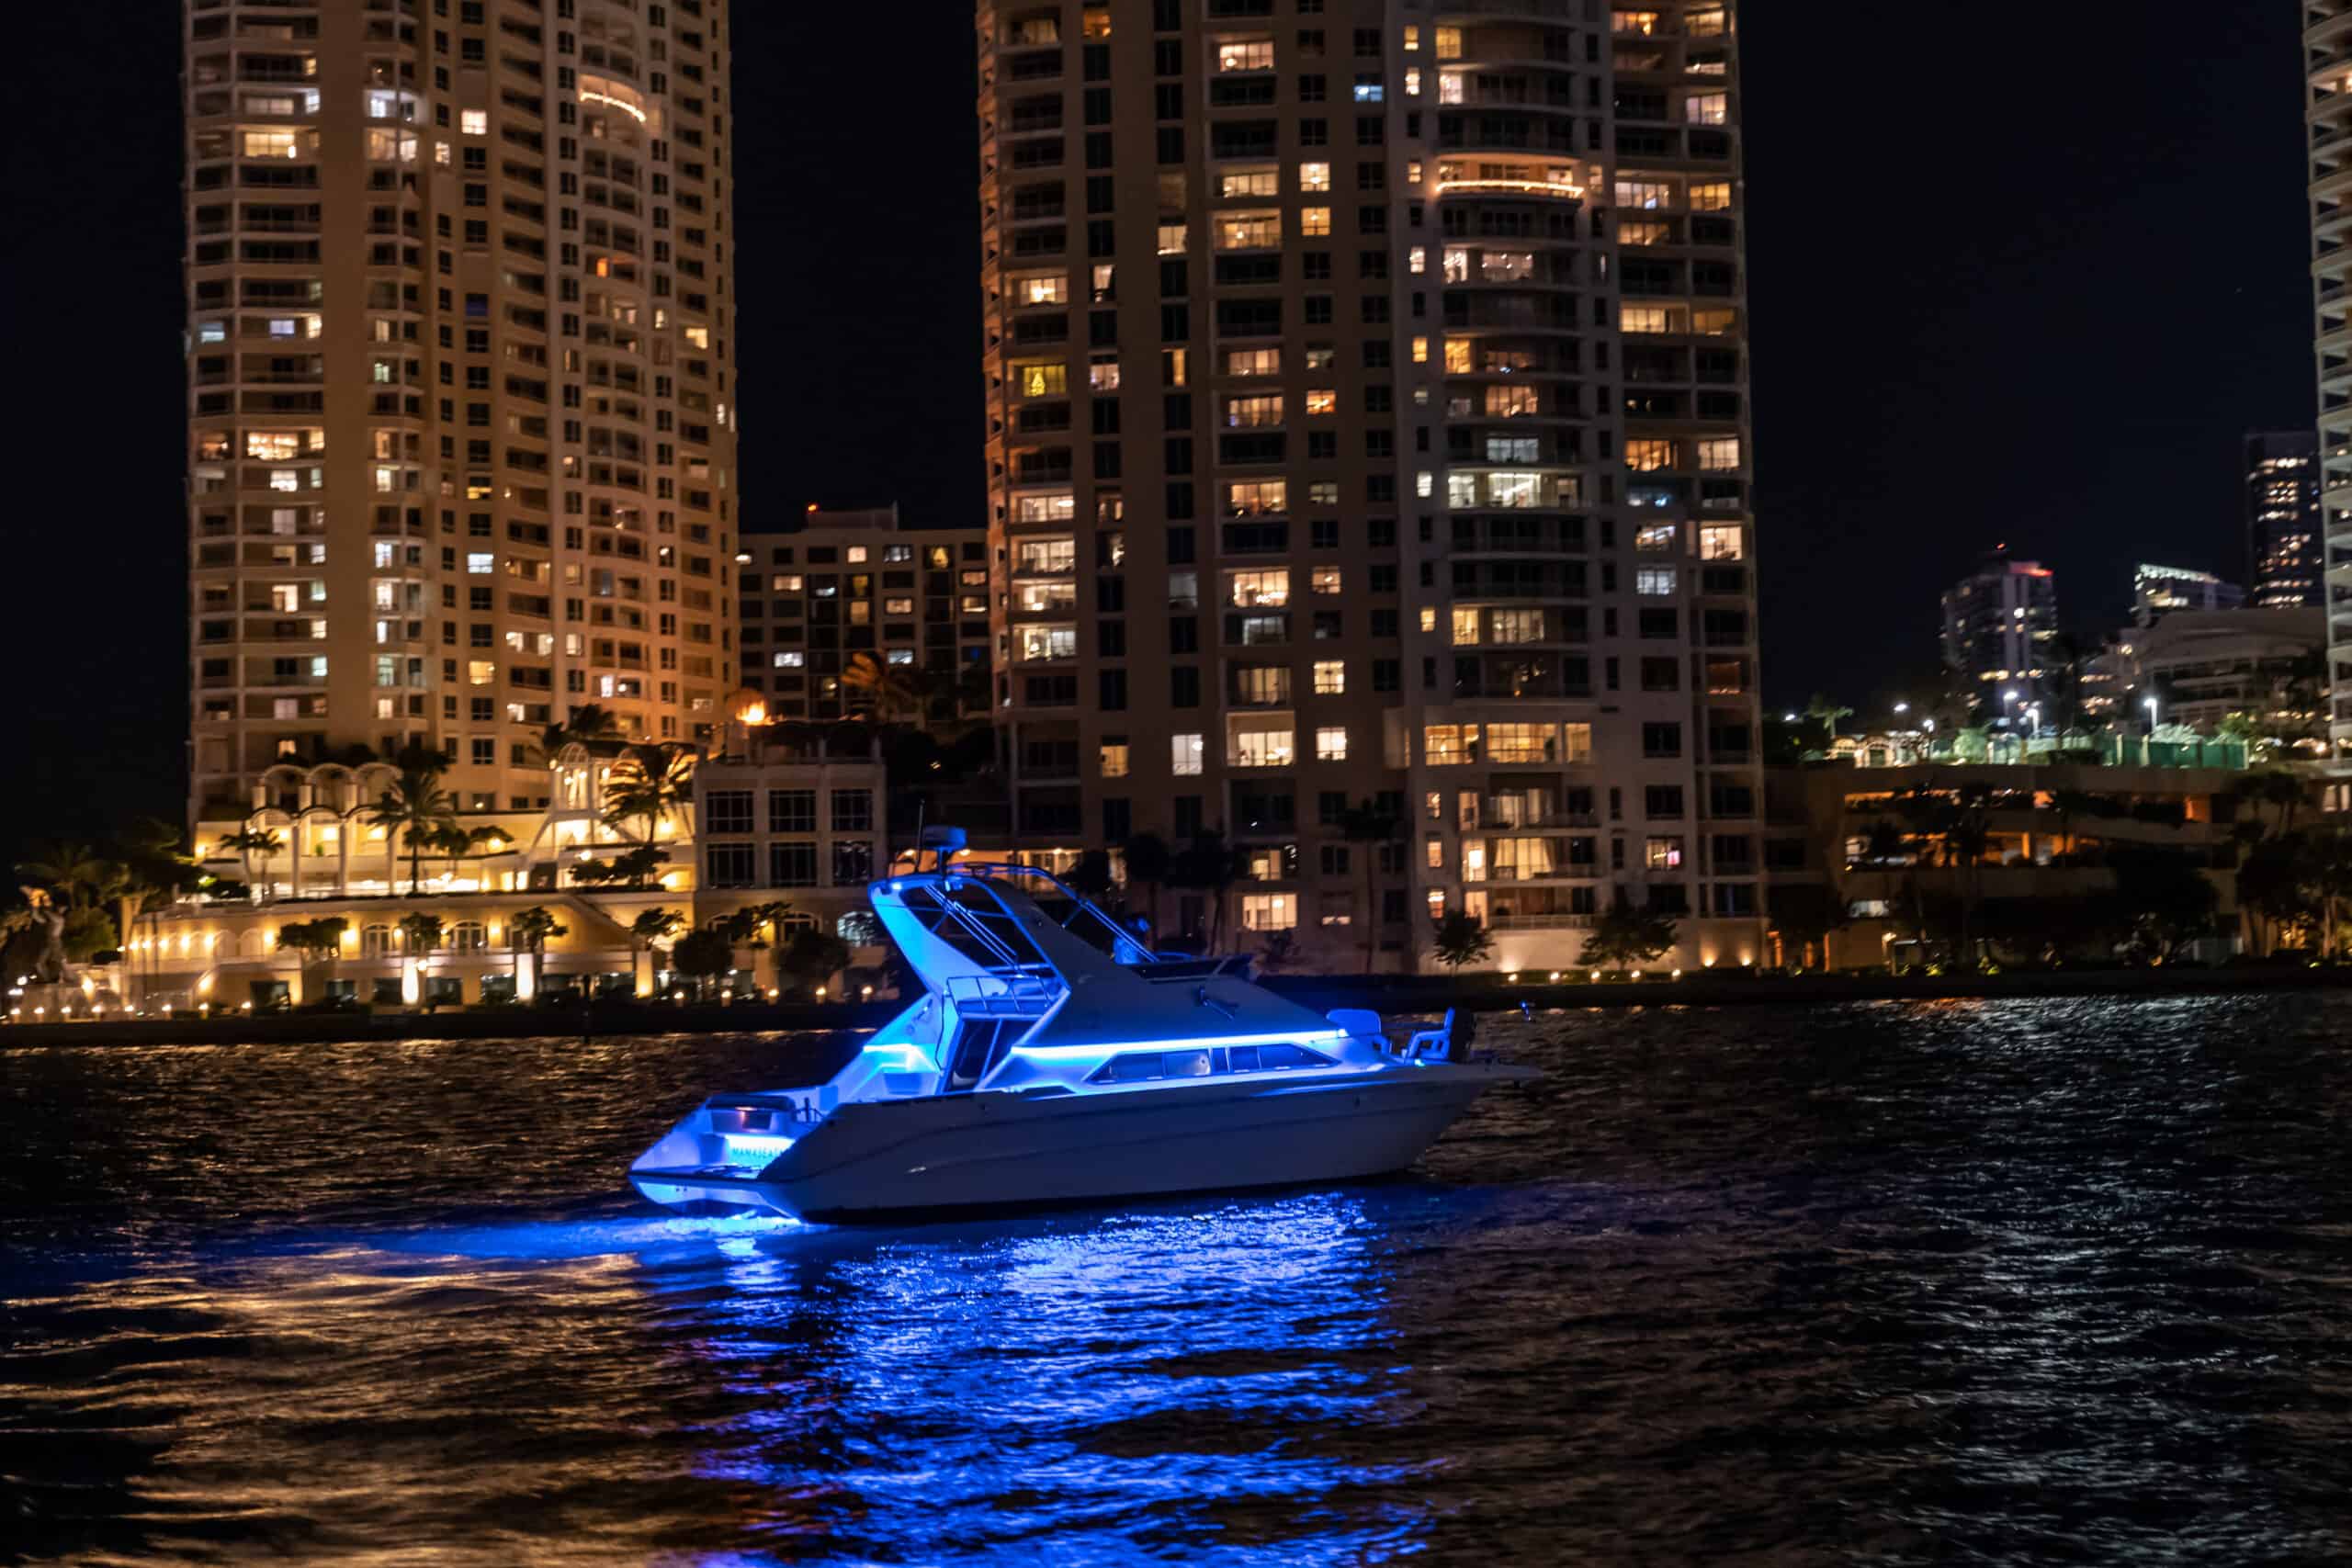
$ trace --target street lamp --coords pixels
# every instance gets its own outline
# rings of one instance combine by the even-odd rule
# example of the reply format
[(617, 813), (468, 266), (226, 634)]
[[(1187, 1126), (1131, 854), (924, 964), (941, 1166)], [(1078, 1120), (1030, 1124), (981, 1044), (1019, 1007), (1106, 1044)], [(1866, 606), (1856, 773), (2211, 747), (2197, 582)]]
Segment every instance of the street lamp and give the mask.
[(2030, 722), (2030, 735), (2038, 739), (2041, 705), (2038, 702), (2027, 705), (2025, 710)]
[(2157, 727), (2159, 719), (2159, 699), (2153, 695), (2143, 700), (2148, 713), (2150, 731), (2152, 735)]
[(1894, 705), (1893, 712), (1897, 716), (1903, 716), (1909, 712), (1910, 705), (1906, 702), (1898, 702)]

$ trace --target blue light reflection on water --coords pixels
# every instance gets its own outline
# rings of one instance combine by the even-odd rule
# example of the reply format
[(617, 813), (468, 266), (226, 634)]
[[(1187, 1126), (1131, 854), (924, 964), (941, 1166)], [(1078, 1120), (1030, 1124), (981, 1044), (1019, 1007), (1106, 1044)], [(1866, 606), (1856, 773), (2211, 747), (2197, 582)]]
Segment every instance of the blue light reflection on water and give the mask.
[[(1333, 1492), (1395, 1487), (1429, 1463), (1327, 1452), (1296, 1433), (1381, 1425), (1408, 1413), (1396, 1381), (1376, 1235), (1360, 1194), (1317, 1192), (878, 1233), (801, 1227), (779, 1219), (627, 1219), (479, 1226), (384, 1237), (388, 1253), (458, 1255), (494, 1267), (628, 1257), (656, 1316), (671, 1297), (694, 1314), (689, 1348), (736, 1408), (698, 1428), (697, 1477), (791, 1496), (828, 1498), (857, 1515), (854, 1540), (892, 1562), (1125, 1561), (1156, 1538), (1197, 1562), (1266, 1561), (1261, 1546), (1218, 1546), (1217, 1512), (1235, 1502), (1310, 1514)], [(1280, 1553), (1285, 1562), (1350, 1563), (1397, 1551), (1413, 1532), (1413, 1510), (1385, 1508), (1373, 1519), (1330, 1520)], [(1146, 1520), (1129, 1544), (1054, 1548), (1049, 1540), (1079, 1520), (1105, 1528)], [(1227, 1432), (1211, 1450), (1187, 1451), (1209, 1411)]]
[(675, 1218), (635, 1203), (618, 1186), (627, 1160), (706, 1089), (774, 1081), (775, 1043), (752, 1039), (1, 1055), (0, 1312), (0, 1552), (40, 1563), (298, 1561), (1013, 1563), (1656, 1561), (2224, 1563), (2346, 1560), (2352, 1523), (2352, 997), (1568, 1015), (1495, 1030), (1551, 1074), (1535, 1090), (1483, 1102), (1405, 1183), (879, 1233)]

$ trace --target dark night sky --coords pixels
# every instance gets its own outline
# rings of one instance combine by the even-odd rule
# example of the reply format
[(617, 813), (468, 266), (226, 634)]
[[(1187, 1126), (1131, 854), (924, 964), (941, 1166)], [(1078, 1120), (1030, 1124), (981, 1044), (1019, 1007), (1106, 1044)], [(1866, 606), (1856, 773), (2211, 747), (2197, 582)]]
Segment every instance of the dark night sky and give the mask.
[[(2279, 0), (2143, 0), (2127, 7), (2033, 7), (2030, 26), (1997, 25), (1977, 6), (1752, 6), (1744, 27), (1765, 681), (1776, 705), (1825, 687), (1855, 702), (1933, 662), (1934, 594), (1996, 541), (2055, 566), (2068, 620), (2093, 631), (2117, 623), (2135, 559), (2241, 571), (2235, 447), (2245, 428), (2307, 425), (2312, 406), (2295, 6)], [(35, 49), (18, 56), (25, 123), (43, 130), (10, 147), (11, 358), (39, 400), (18, 412), (5, 657), (19, 714), (0, 780), (0, 838), (98, 829), (133, 810), (177, 816), (185, 710), (176, 7), (158, 0), (81, 0), (39, 9)], [(874, 12), (737, 0), (737, 243), (746, 517), (772, 522), (809, 501), (852, 505), (896, 498), (922, 521), (979, 520), (977, 239), (969, 29), (954, 0), (890, 14), (887, 72), (845, 69), (876, 44)]]

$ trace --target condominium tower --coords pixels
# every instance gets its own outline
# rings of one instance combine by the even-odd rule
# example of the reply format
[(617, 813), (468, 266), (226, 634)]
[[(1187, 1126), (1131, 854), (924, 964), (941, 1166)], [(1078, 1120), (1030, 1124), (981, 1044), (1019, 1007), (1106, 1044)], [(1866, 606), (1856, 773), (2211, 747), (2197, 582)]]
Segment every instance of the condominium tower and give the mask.
[(2314, 601), (2328, 609), (2330, 737), (2337, 759), (2352, 753), (2352, 595), (2343, 592), (2352, 585), (2352, 0), (2304, 0), (2304, 70), (2317, 368), (2320, 516), (2325, 591)]
[(2311, 432), (2249, 433), (2245, 443), (2245, 515), (2250, 569), (2248, 602), (2256, 607), (2273, 608), (2319, 605), (2323, 562), (2316, 443)]
[(516, 809), (542, 803), (548, 775), (533, 754), (541, 727), (593, 702), (646, 738), (693, 740), (708, 731), (733, 681), (734, 425), (725, 0), (185, 0), (193, 808), (235, 807), (269, 765), (424, 742), (453, 758), (448, 784), (463, 810)]
[(2052, 646), (2059, 632), (2054, 572), (2034, 561), (2013, 560), (1997, 550), (1941, 596), (1941, 643), (1944, 666), (1963, 682), (1972, 703), (2007, 716), (2004, 694), (2014, 691), (2021, 703), (2040, 694), (2056, 657)]
[[(1036, 0), (977, 6), (993, 626), (1018, 829), (1027, 841), (1225, 839), (1245, 853), (1223, 930), (1292, 931), (1304, 945), (1396, 968), (1424, 950), (1432, 915), (1462, 910), (1485, 920), (1504, 969), (1570, 964), (1595, 913), (1618, 897), (1684, 914), (1677, 962), (1744, 963), (1761, 953), (1755, 628), (1736, 13), (1724, 0), (1610, 6), (1598, 0)], [(1190, 937), (1218, 917), (1199, 892), (1170, 898), (1161, 922)]]

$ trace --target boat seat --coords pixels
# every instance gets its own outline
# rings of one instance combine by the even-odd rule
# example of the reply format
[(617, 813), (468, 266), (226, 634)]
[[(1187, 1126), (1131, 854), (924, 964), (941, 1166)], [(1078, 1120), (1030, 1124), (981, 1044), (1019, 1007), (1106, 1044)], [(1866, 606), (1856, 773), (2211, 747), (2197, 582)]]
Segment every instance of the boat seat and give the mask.
[(1371, 1010), (1340, 1008), (1329, 1010), (1326, 1016), (1329, 1021), (1340, 1029), (1351, 1038), (1371, 1041), (1385, 1055), (1390, 1049), (1379, 1013)]
[(1408, 1059), (1440, 1061), (1453, 1059), (1458, 1055), (1465, 1055), (1474, 1032), (1474, 1026), (1469, 1017), (1459, 1015), (1456, 1009), (1448, 1009), (1440, 1029), (1415, 1032), (1409, 1039), (1404, 1054)]

